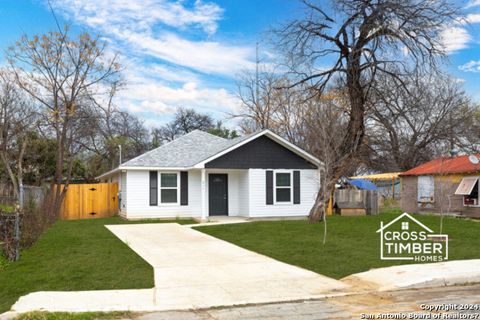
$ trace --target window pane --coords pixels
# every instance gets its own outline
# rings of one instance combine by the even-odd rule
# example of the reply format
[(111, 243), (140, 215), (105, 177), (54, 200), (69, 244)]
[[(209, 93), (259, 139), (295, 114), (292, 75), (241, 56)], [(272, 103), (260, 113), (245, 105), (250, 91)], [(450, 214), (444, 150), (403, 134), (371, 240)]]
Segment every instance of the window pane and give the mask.
[(177, 203), (177, 189), (162, 189), (161, 192), (161, 202), (164, 203)]
[(177, 174), (175, 173), (162, 173), (161, 176), (161, 187), (177, 187)]
[(276, 173), (276, 186), (290, 186), (290, 173)]
[(290, 202), (291, 198), (291, 189), (289, 188), (277, 188), (276, 191), (276, 201), (279, 202)]

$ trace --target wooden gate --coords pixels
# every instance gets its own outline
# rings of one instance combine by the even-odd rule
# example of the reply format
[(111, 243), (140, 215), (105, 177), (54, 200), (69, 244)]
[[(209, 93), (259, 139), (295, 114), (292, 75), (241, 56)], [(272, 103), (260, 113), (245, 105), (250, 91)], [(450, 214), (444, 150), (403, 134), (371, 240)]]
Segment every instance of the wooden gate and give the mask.
[(64, 220), (87, 219), (94, 218), (110, 217), (116, 215), (118, 211), (118, 183), (100, 183), (96, 184), (69, 184), (67, 192), (62, 207), (61, 218)]

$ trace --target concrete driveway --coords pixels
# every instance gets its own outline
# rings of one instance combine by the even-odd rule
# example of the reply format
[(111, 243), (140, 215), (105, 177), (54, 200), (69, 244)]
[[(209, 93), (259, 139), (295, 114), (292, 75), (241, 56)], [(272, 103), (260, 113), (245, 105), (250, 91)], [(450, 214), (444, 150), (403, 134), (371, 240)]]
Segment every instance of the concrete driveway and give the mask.
[(346, 284), (301, 268), (286, 264), (250, 251), (178, 224), (140, 224), (136, 225), (112, 225), (106, 227), (155, 268), (155, 303), (163, 309), (180, 309), (270, 302), (317, 298), (349, 287)]

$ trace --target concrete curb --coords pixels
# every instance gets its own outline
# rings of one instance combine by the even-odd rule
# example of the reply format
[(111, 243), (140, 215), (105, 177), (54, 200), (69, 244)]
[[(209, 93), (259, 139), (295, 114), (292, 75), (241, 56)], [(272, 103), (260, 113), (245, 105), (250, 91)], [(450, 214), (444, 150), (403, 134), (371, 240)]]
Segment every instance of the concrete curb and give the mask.
[(436, 287), (471, 284), (472, 283), (480, 283), (480, 259), (475, 259), (471, 260), (457, 260), (438, 263), (416, 264), (404, 265), (375, 269), (360, 273), (354, 274), (340, 280), (356, 287), (372, 289), (379, 291), (390, 291), (410, 289)]

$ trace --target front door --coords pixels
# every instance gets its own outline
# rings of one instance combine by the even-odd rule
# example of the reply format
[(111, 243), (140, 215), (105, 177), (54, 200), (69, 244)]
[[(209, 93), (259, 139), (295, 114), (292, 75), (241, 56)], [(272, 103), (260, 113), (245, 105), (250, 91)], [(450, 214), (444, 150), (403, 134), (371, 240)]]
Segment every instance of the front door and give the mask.
[(224, 215), (228, 215), (228, 174), (209, 174), (209, 215), (212, 216)]

